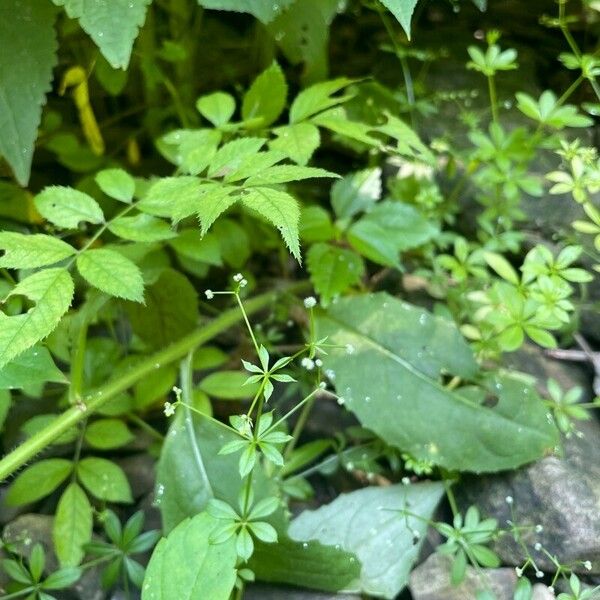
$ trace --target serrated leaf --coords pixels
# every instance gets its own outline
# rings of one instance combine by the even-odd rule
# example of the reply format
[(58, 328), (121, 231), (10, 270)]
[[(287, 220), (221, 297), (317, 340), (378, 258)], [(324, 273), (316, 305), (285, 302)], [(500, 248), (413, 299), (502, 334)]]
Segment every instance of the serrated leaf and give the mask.
[(77, 466), (77, 475), (79, 480), (88, 491), (94, 496), (100, 500), (105, 500), (109, 502), (113, 502), (128, 503), (132, 501), (131, 490), (125, 474), (119, 466), (109, 460), (95, 457), (86, 457), (79, 462)]
[(331, 191), (331, 202), (337, 217), (341, 219), (346, 219), (355, 215), (360, 212), (367, 211), (381, 198), (382, 186), (382, 170), (378, 167), (352, 173), (335, 182)]
[(0, 56), (0, 155), (4, 156), (11, 167), (18, 182), (25, 187), (29, 179), (35, 142), (46, 93), (51, 90), (52, 71), (57, 62), (56, 55), (57, 46), (54, 25), (56, 11), (47, 0), (4, 0), (0, 5), (0, 38), (2, 45)]
[(322, 306), (327, 306), (334, 297), (344, 292), (351, 286), (359, 282), (365, 271), (364, 263), (361, 257), (351, 250), (323, 243), (317, 243), (312, 246), (307, 254), (307, 264), (311, 279), (316, 291), (321, 297)]
[(167, 537), (162, 539), (155, 549), (148, 565), (142, 589), (142, 600), (195, 600), (201, 598), (213, 600), (228, 600), (235, 584), (237, 555), (234, 536), (221, 543), (210, 543), (210, 535), (219, 524), (219, 520), (204, 512), (181, 522)]
[(310, 123), (296, 123), (274, 129), (273, 132), (277, 137), (269, 143), (270, 148), (274, 150), (283, 152), (292, 160), (298, 164), (303, 166), (307, 164), (315, 151), (320, 146), (320, 136), (318, 128), (314, 125)]
[(198, 299), (196, 291), (185, 275), (173, 269), (165, 269), (161, 273), (157, 281), (145, 289), (145, 306), (138, 303), (126, 303), (126, 309), (133, 331), (147, 344), (156, 349), (163, 348), (187, 334), (197, 326), (199, 317), (198, 308)]
[[(347, 408), (355, 414), (363, 426), (373, 431), (388, 443), (398, 447), (418, 459), (431, 461), (448, 469), (479, 472), (514, 468), (540, 457), (557, 443), (557, 431), (545, 418), (546, 408), (534, 390), (515, 377), (501, 376), (484, 380), (483, 387), (467, 387), (449, 391), (442, 385), (441, 374), (455, 375), (468, 382), (478, 375), (478, 367), (468, 346), (452, 323), (383, 293), (342, 299), (317, 317), (318, 337), (328, 336), (328, 343), (344, 346), (348, 343), (355, 350), (351, 353), (335, 350), (323, 358), (324, 366), (335, 373), (335, 385)], [(495, 406), (489, 407), (483, 402), (488, 395), (498, 400)]]
[(273, 185), (313, 178), (340, 178), (337, 174), (320, 168), (291, 165), (276, 165), (263, 170), (259, 173), (248, 178), (245, 183), (246, 186), (250, 186)]
[(176, 233), (167, 222), (147, 214), (140, 214), (130, 217), (125, 216), (118, 218), (111, 222), (108, 228), (113, 234), (121, 238), (132, 241), (148, 243), (166, 240), (176, 237)]
[(81, 561), (85, 553), (82, 547), (91, 541), (93, 524), (92, 508), (86, 494), (77, 483), (71, 483), (64, 491), (58, 504), (55, 515), (52, 534), (55, 552), (61, 566), (77, 566)]
[(418, 0), (381, 0), (382, 4), (387, 7), (398, 21), (404, 30), (409, 40), (411, 36), (411, 21), (414, 10)]
[(66, 269), (56, 268), (51, 268), (33, 274), (23, 280), (13, 288), (5, 300), (13, 296), (23, 295), (36, 304), (25, 313), (13, 316), (8, 316), (0, 310), (0, 368), (50, 334), (57, 325), (70, 306), (74, 290), (73, 280)]
[(85, 441), (92, 447), (103, 450), (117, 448), (126, 445), (135, 438), (124, 422), (118, 419), (111, 419), (107, 418), (94, 421), (88, 425), (85, 431)]
[(52, 458), (50, 459), (41, 460), (22, 471), (11, 485), (6, 496), (6, 503), (10, 506), (16, 506), (34, 502), (52, 493), (69, 475), (72, 469), (72, 461), (60, 458)]
[(301, 259), (298, 228), (300, 211), (296, 200), (286, 192), (268, 187), (247, 188), (241, 198), (243, 204), (257, 212), (278, 229), (291, 253), (300, 263)]
[(209, 121), (217, 128), (229, 122), (235, 111), (236, 103), (234, 97), (229, 94), (222, 92), (216, 92), (211, 94), (200, 97), (196, 103), (197, 110)]
[(100, 225), (104, 220), (104, 215), (98, 203), (89, 195), (74, 189), (62, 186), (49, 186), (35, 197), (35, 205), (40, 214), (47, 220), (60, 227), (73, 229), (77, 228), (80, 222), (87, 222)]
[(247, 157), (254, 155), (265, 145), (266, 139), (247, 137), (228, 142), (220, 148), (212, 159), (209, 166), (208, 173), (208, 177), (224, 177), (236, 171)]
[(83, 30), (88, 33), (112, 67), (126, 69), (129, 64), (132, 48), (140, 27), (144, 24), (147, 8), (152, 0), (95, 0), (91, 3), (84, 0), (53, 0), (54, 4), (64, 7), (68, 16), (73, 19), (78, 19)]
[(215, 154), (221, 139), (221, 132), (215, 129), (198, 129), (194, 130), (180, 129), (168, 133), (158, 140), (157, 146), (163, 156), (179, 167), (181, 173), (197, 175), (205, 169)]
[(5, 231), (0, 233), (0, 250), (5, 252), (0, 258), (0, 268), (23, 269), (31, 269), (54, 264), (74, 254), (75, 250), (71, 245), (55, 237), (42, 234), (25, 234)]
[(103, 248), (98, 249), (90, 249), (78, 255), (76, 262), (78, 270), (83, 278), (93, 286), (110, 295), (137, 302), (143, 302), (144, 288), (143, 278), (139, 269), (133, 262), (116, 251)]
[(173, 218), (183, 218), (176, 213), (183, 208), (191, 204), (193, 208), (189, 213), (186, 209), (182, 216), (188, 216), (194, 213), (200, 196), (202, 195), (202, 185), (197, 177), (189, 176), (181, 176), (179, 177), (172, 177), (162, 178), (152, 185), (144, 197), (137, 204), (137, 208), (146, 213), (155, 216)]
[(205, 235), (218, 217), (226, 211), (239, 200), (239, 195), (232, 195), (235, 189), (230, 186), (218, 186), (204, 194), (200, 200), (196, 205), (194, 210), (200, 222), (202, 235)]
[(95, 181), (103, 192), (111, 198), (127, 203), (132, 201), (135, 190), (135, 181), (127, 172), (122, 169), (116, 168), (106, 169), (97, 173), (95, 177)]
[(42, 384), (46, 382), (53, 382), (66, 384), (68, 381), (64, 374), (56, 367), (47, 348), (39, 346), (34, 346), (24, 352), (0, 369), (0, 390), (25, 388), (30, 385)]
[(264, 71), (255, 79), (243, 98), (242, 107), (242, 117), (244, 121), (253, 121), (246, 126), (259, 129), (270, 125), (277, 120), (285, 107), (287, 95), (287, 86), (283, 72), (275, 61), (271, 66)]
[(296, 97), (291, 106), (289, 118), (291, 124), (297, 123), (327, 109), (337, 105), (350, 98), (346, 96), (337, 97), (333, 95), (353, 82), (352, 80), (345, 78), (336, 79), (315, 84), (301, 91)]
[[(330, 503), (313, 511), (305, 511), (292, 521), (289, 530), (290, 537), (297, 541), (317, 540), (323, 543), (339, 544), (344, 551), (356, 554), (361, 566), (359, 581), (351, 582), (345, 589), (347, 590), (390, 599), (395, 598), (407, 584), (410, 571), (418, 556), (427, 528), (427, 521), (431, 519), (435, 509), (445, 490), (441, 483), (421, 483), (408, 486), (396, 485), (385, 487), (371, 487), (340, 495)], [(414, 531), (419, 533), (419, 542), (413, 543)], [(409, 510), (410, 516), (402, 514), (404, 510)]]
[(233, 11), (247, 13), (251, 14), (264, 23), (268, 23), (274, 19), (281, 10), (283, 8), (294, 2), (294, 0), (280, 0), (276, 3), (271, 0), (198, 0), (199, 4), (206, 8), (220, 10)]

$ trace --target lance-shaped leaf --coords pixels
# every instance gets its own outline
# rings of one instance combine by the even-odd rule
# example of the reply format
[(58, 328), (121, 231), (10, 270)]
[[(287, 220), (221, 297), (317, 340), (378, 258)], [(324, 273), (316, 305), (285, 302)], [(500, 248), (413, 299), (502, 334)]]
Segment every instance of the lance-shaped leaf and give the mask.
[(305, 511), (292, 521), (289, 531), (291, 538), (298, 541), (318, 540), (324, 543), (340, 545), (341, 549), (356, 554), (362, 566), (359, 579), (349, 584), (345, 589), (379, 597), (393, 599), (406, 586), (410, 570), (417, 557), (427, 528), (427, 524), (443, 494), (443, 486), (439, 483), (422, 483), (413, 485), (395, 485), (387, 487), (371, 487), (340, 495), (332, 502), (314, 511)]
[(388, 443), (400, 448), (419, 459), (428, 460), (449, 469), (479, 472), (509, 469), (539, 458), (557, 443), (556, 429), (546, 420), (546, 409), (534, 390), (517, 378), (499, 377), (481, 387), (472, 386), (451, 390), (443, 385), (442, 374), (457, 376), (468, 381), (478, 377), (478, 367), (467, 344), (452, 323), (383, 293), (343, 299), (318, 316), (318, 337), (328, 336), (328, 343), (344, 345), (351, 351), (333, 350), (323, 359), (326, 368), (333, 370), (337, 392), (364, 426), (372, 430)]
[(293, 3), (295, 0), (280, 0), (276, 3), (271, 0), (198, 0), (199, 4), (205, 8), (230, 11), (242, 12), (251, 14), (264, 23), (268, 23), (274, 19), (283, 8)]
[(381, 0), (383, 5), (386, 6), (398, 21), (404, 30), (408, 38), (410, 39), (411, 19), (418, 0)]
[(24, 234), (6, 231), (0, 233), (0, 250), (5, 252), (0, 258), (0, 267), (15, 269), (30, 269), (50, 265), (60, 261), (74, 254), (75, 250), (71, 245), (55, 237), (42, 234)]

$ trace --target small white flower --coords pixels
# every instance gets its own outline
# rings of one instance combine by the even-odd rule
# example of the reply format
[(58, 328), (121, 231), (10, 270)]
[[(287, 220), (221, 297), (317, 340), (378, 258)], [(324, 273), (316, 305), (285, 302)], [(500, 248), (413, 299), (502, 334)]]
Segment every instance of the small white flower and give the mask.
[(534, 546), (534, 548), (538, 553), (542, 548), (542, 547), (541, 543), (537, 542)]
[(509, 505), (512, 505), (514, 501), (513, 497), (509, 495), (505, 498), (505, 502)]
[(404, 485), (409, 485), (410, 483), (410, 478), (406, 476), (401, 479), (401, 483)]
[(317, 358), (314, 362), (317, 367), (322, 367), (323, 365), (323, 363), (321, 359)]
[(308, 309), (312, 308), (316, 306), (317, 302), (316, 298), (312, 296), (311, 296), (304, 298), (304, 306)]
[(515, 570), (517, 577), (521, 577), (523, 574), (523, 569), (519, 567), (515, 567)]
[(346, 344), (345, 349), (347, 354), (353, 354), (355, 351), (355, 347), (351, 344)]
[(544, 577), (544, 573), (541, 571), (537, 570), (535, 573), (536, 578), (540, 579)]
[(535, 532), (537, 533), (541, 533), (543, 530), (543, 526), (540, 524), (539, 524), (535, 526)]
[(240, 288), (243, 288), (247, 286), (248, 282), (244, 277), (239, 283)]
[(237, 274), (233, 276), (233, 280), (238, 283), (242, 281), (244, 278), (242, 274), (241, 273), (237, 273)]
[(328, 385), (324, 382), (320, 382), (318, 387), (321, 389), (325, 389), (327, 386)]
[(169, 417), (174, 415), (175, 413), (175, 405), (169, 402), (165, 402), (164, 405), (164, 412), (165, 416)]
[(305, 368), (310, 371), (311, 370), (313, 370), (315, 366), (315, 362), (311, 359), (307, 357), (306, 357), (301, 360), (301, 366)]
[(337, 400), (338, 405), (340, 405), (340, 406), (345, 404), (345, 399), (342, 397), (338, 397)]
[(584, 562), (583, 565), (586, 570), (591, 571), (592, 567), (592, 565), (591, 561), (588, 560)]
[(207, 299), (210, 300), (214, 298), (214, 293), (212, 290), (208, 289), (204, 292)]

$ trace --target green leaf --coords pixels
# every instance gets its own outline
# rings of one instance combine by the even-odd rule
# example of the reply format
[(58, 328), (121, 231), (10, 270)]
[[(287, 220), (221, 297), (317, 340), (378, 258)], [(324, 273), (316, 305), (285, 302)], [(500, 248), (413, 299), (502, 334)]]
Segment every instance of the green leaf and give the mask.
[(98, 249), (91, 249), (79, 254), (76, 261), (77, 267), (82, 277), (93, 286), (110, 295), (138, 302), (143, 302), (144, 286), (142, 275), (138, 267), (130, 260), (118, 252), (103, 248)]
[(161, 273), (157, 281), (145, 289), (145, 304), (133, 303), (126, 303), (126, 308), (133, 331), (146, 343), (156, 349), (163, 348), (182, 337), (197, 327), (199, 318), (197, 293), (185, 275), (173, 269), (165, 269)]
[(234, 537), (230, 537), (226, 542), (212, 544), (209, 539), (212, 532), (219, 524), (218, 520), (204, 512), (181, 522), (167, 537), (162, 539), (155, 549), (148, 565), (142, 589), (142, 600), (195, 600), (201, 598), (213, 600), (228, 600), (233, 589), (236, 579), (236, 564), (237, 556)]
[(109, 502), (115, 502), (128, 503), (132, 501), (131, 490), (125, 474), (119, 466), (108, 460), (102, 458), (92, 457), (86, 457), (80, 461), (77, 467), (77, 475), (80, 481), (87, 490), (93, 495), (100, 500), (105, 500)]
[(68, 381), (64, 374), (57, 368), (53, 361), (49, 351), (44, 346), (35, 346), (27, 350), (0, 369), (0, 390), (11, 389), (18, 389), (47, 382), (61, 383), (66, 384)]
[(219, 371), (206, 376), (200, 383), (199, 388), (207, 394), (216, 398), (232, 400), (252, 398), (258, 389), (258, 384), (252, 384), (244, 385), (248, 377), (247, 371)]
[(233, 195), (234, 188), (230, 186), (216, 186), (211, 190), (201, 196), (200, 201), (196, 203), (196, 206), (192, 207), (192, 211), (196, 213), (200, 222), (202, 235), (206, 234), (216, 219), (234, 204), (238, 201), (239, 196)]
[(280, 232), (289, 250), (297, 260), (301, 262), (298, 227), (300, 211), (296, 200), (286, 192), (268, 187), (256, 187), (247, 189), (241, 198), (243, 204), (252, 209), (274, 225)]
[(57, 46), (54, 25), (56, 11), (47, 0), (3, 0), (0, 4), (0, 38), (2, 45), (0, 56), (0, 139), (0, 155), (4, 156), (19, 183), (25, 187), (29, 179), (34, 148), (46, 93), (51, 89), (52, 71), (57, 62), (56, 55)]
[(120, 419), (101, 419), (93, 422), (87, 426), (85, 433), (85, 441), (92, 447), (103, 450), (117, 448), (125, 445), (135, 439), (128, 427)]
[(357, 580), (360, 574), (360, 564), (355, 555), (347, 552), (338, 546), (326, 545), (316, 541), (312, 541), (301, 543), (280, 535), (277, 544), (267, 544), (256, 542), (255, 551), (249, 562), (249, 566), (260, 581), (283, 583), (330, 592), (347, 589), (351, 583)]
[(220, 10), (233, 11), (247, 13), (251, 14), (264, 23), (268, 23), (274, 19), (281, 9), (293, 3), (295, 0), (280, 0), (276, 3), (271, 0), (198, 0), (198, 3), (205, 8)]
[(40, 460), (20, 473), (10, 487), (6, 496), (6, 503), (10, 506), (17, 506), (34, 502), (52, 493), (69, 475), (72, 469), (72, 461), (60, 458), (52, 458), (50, 459)]
[(313, 178), (340, 178), (337, 174), (325, 170), (320, 168), (291, 165), (275, 165), (264, 170), (259, 173), (248, 178), (244, 184), (248, 186), (273, 185)]
[(367, 211), (380, 199), (382, 190), (382, 176), (381, 169), (377, 167), (349, 174), (340, 180), (335, 182), (331, 191), (331, 202), (337, 217), (341, 219), (346, 219), (355, 215), (360, 212)]
[(340, 78), (315, 84), (307, 88), (299, 93), (291, 105), (289, 117), (291, 124), (297, 123), (303, 121), (316, 114), (339, 104), (347, 99), (351, 96), (332, 96), (337, 92), (350, 85), (353, 81), (346, 78)]
[(320, 146), (320, 138), (319, 129), (314, 125), (310, 123), (297, 123), (276, 128), (272, 131), (277, 137), (268, 144), (272, 150), (284, 152), (289, 158), (298, 164), (303, 166), (307, 164), (315, 151)]
[(35, 303), (34, 307), (30, 309), (25, 313), (13, 316), (7, 316), (0, 310), (0, 368), (50, 334), (57, 325), (70, 306), (74, 290), (73, 280), (66, 269), (54, 268), (37, 272), (24, 279), (16, 285), (5, 299), (15, 296), (24, 296)]
[(266, 140), (261, 138), (246, 137), (229, 142), (223, 145), (217, 152), (210, 162), (208, 173), (208, 177), (224, 177), (236, 171), (248, 157), (252, 156), (259, 152), (266, 142)]
[(100, 225), (104, 220), (104, 215), (99, 205), (91, 196), (71, 188), (62, 186), (49, 186), (35, 197), (35, 205), (40, 214), (46, 219), (59, 227), (73, 229), (77, 228), (80, 222), (87, 222)]
[(64, 7), (67, 14), (71, 19), (78, 19), (83, 30), (88, 33), (112, 67), (126, 69), (129, 64), (133, 44), (138, 34), (139, 28), (144, 24), (147, 7), (152, 0), (96, 0), (92, 2), (86, 2), (82, 0), (53, 0), (54, 4)]
[(196, 103), (197, 110), (209, 121), (217, 128), (228, 123), (235, 112), (236, 103), (234, 98), (229, 94), (222, 92), (216, 92), (211, 94), (200, 97)]
[(11, 394), (8, 390), (4, 390), (0, 389), (0, 432), (3, 430), (6, 419), (12, 404), (12, 398)]
[(58, 504), (54, 521), (52, 533), (55, 551), (61, 566), (75, 566), (80, 563), (85, 553), (82, 547), (91, 541), (93, 522), (92, 508), (86, 494), (77, 483), (71, 483), (64, 491)]
[[(452, 391), (445, 388), (441, 380), (441, 372), (469, 381), (477, 376), (478, 368), (468, 346), (452, 323), (383, 293), (343, 299), (332, 305), (326, 313), (317, 315), (318, 337), (329, 336), (328, 344), (351, 345), (352, 353), (333, 350), (323, 359), (324, 365), (335, 373), (335, 385), (347, 408), (355, 414), (363, 426), (371, 430), (388, 443), (398, 447), (418, 459), (431, 461), (448, 469), (481, 472), (513, 468), (542, 456), (557, 443), (556, 429), (546, 421), (546, 408), (535, 391), (518, 379), (505, 376), (484, 380), (484, 388), (467, 387)], [(484, 404), (487, 395), (499, 401), (490, 408)]]
[(111, 198), (127, 203), (132, 201), (135, 190), (135, 181), (129, 174), (122, 169), (116, 168), (103, 170), (97, 173), (95, 180), (102, 191)]
[(519, 277), (516, 271), (508, 261), (502, 255), (492, 252), (484, 252), (483, 257), (489, 266), (503, 279), (515, 285), (519, 285)]
[(355, 252), (325, 243), (317, 243), (312, 246), (307, 255), (307, 264), (311, 279), (316, 291), (320, 295), (323, 306), (327, 306), (334, 297), (344, 292), (351, 286), (359, 282), (365, 271), (364, 262)]
[(139, 215), (128, 217), (124, 216), (112, 221), (108, 228), (114, 235), (127, 240), (146, 243), (161, 241), (171, 239), (177, 235), (168, 223), (162, 220), (146, 214), (137, 214)]
[(4, 253), (0, 258), (0, 268), (23, 269), (28, 269), (51, 265), (73, 255), (76, 250), (70, 245), (57, 238), (42, 234), (23, 234), (5, 231), (0, 233), (0, 248)]
[(398, 266), (399, 262), (398, 256), (400, 252), (416, 247), (430, 240), (437, 235), (438, 229), (432, 222), (421, 215), (416, 209), (409, 205), (390, 201), (386, 201), (378, 204), (351, 227), (348, 233), (348, 239), (355, 250), (371, 260), (385, 266)]
[(287, 86), (284, 75), (278, 64), (275, 62), (258, 76), (244, 96), (242, 104), (242, 117), (244, 121), (256, 120), (246, 126), (253, 129), (267, 127), (277, 120), (285, 107), (287, 95)]
[(176, 213), (179, 206), (186, 206), (191, 204), (193, 208), (189, 212), (185, 211), (184, 216), (188, 216), (196, 211), (199, 198), (202, 194), (202, 185), (197, 177), (189, 176), (181, 176), (179, 177), (172, 177), (162, 178), (152, 185), (144, 197), (136, 205), (140, 210), (151, 215), (162, 217), (173, 217)]
[(313, 242), (328, 241), (334, 239), (336, 235), (336, 230), (331, 221), (329, 212), (320, 206), (311, 206), (307, 207), (303, 207), (301, 211), (300, 222), (300, 236), (304, 242)]
[(411, 36), (410, 28), (411, 30), (411, 21), (414, 10), (418, 0), (381, 0), (382, 4), (387, 7), (398, 21), (404, 30), (409, 40)]
[(377, 148), (381, 147), (381, 140), (371, 134), (376, 128), (366, 123), (355, 121), (349, 119), (344, 108), (340, 107), (335, 107), (329, 110), (312, 117), (311, 121), (317, 125), (328, 129), (334, 133), (369, 146)]
[[(443, 484), (437, 483), (420, 483), (411, 485), (394, 485), (386, 487), (371, 487), (340, 495), (332, 502), (314, 511), (305, 511), (292, 521), (289, 530), (290, 537), (297, 541), (317, 540), (323, 543), (339, 544), (342, 549), (357, 556), (361, 565), (360, 578), (346, 589), (374, 596), (392, 599), (407, 585), (409, 573), (418, 556), (427, 528), (427, 522), (432, 516), (444, 492)], [(416, 531), (420, 537), (417, 543), (412, 543)], [(403, 510), (409, 510), (410, 516), (403, 514)]]

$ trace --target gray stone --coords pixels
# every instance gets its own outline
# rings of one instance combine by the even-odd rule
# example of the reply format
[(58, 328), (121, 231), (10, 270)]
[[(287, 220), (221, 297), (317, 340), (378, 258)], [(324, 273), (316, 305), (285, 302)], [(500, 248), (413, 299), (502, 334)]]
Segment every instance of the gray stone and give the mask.
[(513, 568), (483, 569), (483, 577), (472, 567), (468, 566), (464, 581), (458, 586), (452, 585), (450, 575), (452, 558), (435, 553), (411, 572), (409, 587), (414, 600), (476, 600), (477, 591), (488, 589), (494, 593), (497, 600), (512, 600), (517, 577)]
[(154, 489), (156, 473), (155, 472), (155, 461), (150, 455), (139, 453), (116, 461), (126, 474), (131, 487), (134, 498), (139, 498), (149, 493)]
[(555, 600), (556, 596), (546, 585), (542, 584), (535, 584), (533, 587), (533, 592), (530, 600)]
[(327, 593), (317, 592), (284, 586), (277, 586), (260, 583), (256, 583), (247, 587), (243, 595), (244, 600), (282, 600), (283, 597), (286, 600), (360, 600), (360, 596), (344, 594)]
[(19, 516), (5, 526), (2, 537), (5, 542), (14, 544), (15, 550), (24, 557), (29, 558), (32, 549), (38, 542), (42, 545), (46, 554), (46, 567), (48, 572), (52, 571), (58, 568), (58, 563), (54, 554), (52, 538), (53, 516), (29, 513)]

